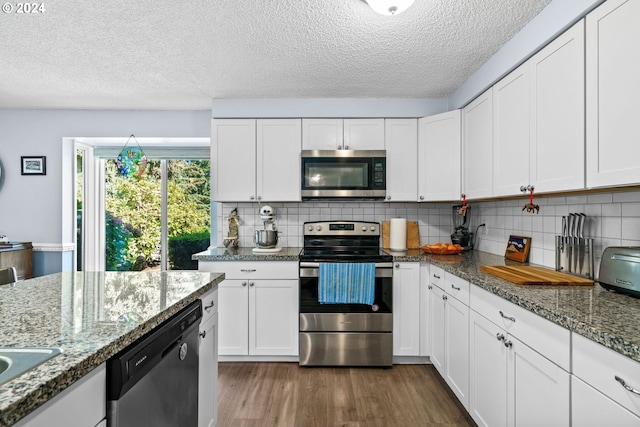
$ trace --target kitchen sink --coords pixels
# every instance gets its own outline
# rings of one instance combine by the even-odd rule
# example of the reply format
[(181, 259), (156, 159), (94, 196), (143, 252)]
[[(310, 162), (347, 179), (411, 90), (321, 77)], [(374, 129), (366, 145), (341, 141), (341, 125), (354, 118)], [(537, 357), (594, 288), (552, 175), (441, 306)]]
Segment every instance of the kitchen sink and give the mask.
[(52, 347), (0, 347), (0, 385), (5, 383), (19, 376), (61, 353), (63, 349)]

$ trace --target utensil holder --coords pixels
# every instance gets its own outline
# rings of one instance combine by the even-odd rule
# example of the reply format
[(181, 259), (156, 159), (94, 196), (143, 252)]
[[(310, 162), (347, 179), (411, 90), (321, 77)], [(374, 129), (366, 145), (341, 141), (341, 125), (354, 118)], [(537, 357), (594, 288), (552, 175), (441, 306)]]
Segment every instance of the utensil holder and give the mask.
[(594, 254), (593, 245), (594, 240), (591, 238), (580, 238), (556, 235), (556, 271), (567, 273), (588, 278), (593, 280), (595, 278), (594, 265)]

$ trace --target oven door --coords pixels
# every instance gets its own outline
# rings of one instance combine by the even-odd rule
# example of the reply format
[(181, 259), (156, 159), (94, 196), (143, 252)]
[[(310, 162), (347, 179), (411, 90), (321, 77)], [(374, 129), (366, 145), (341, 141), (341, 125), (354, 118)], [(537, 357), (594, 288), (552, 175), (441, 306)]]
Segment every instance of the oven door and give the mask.
[(318, 296), (318, 280), (319, 263), (313, 262), (300, 262), (300, 287), (299, 291), (300, 331), (390, 331), (392, 327), (392, 298), (393, 274), (392, 263), (376, 263), (374, 301), (374, 305), (358, 304), (320, 304)]

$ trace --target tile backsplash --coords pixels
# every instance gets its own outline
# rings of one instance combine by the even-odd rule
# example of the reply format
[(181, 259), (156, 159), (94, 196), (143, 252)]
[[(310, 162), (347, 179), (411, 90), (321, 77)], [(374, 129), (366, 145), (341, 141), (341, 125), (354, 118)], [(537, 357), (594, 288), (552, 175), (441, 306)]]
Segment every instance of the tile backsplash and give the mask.
[[(561, 233), (561, 218), (573, 212), (586, 214), (585, 237), (593, 238), (597, 273), (602, 250), (609, 246), (640, 246), (640, 190), (635, 190), (620, 192), (594, 193), (565, 196), (536, 197), (535, 202), (541, 207), (538, 215), (521, 210), (528, 199), (523, 198), (495, 201), (471, 202), (471, 231), (475, 231), (477, 225), (484, 223), (485, 227), (480, 228), (476, 241), (476, 249), (500, 255), (504, 254), (508, 235), (530, 236), (532, 240), (529, 262), (555, 268), (555, 235)], [(383, 222), (395, 217), (402, 217), (419, 223), (420, 238), (421, 244), (449, 242), (452, 229), (451, 203), (319, 202), (304, 202), (300, 203), (269, 203), (276, 211), (276, 221), (279, 232), (279, 245), (287, 247), (302, 247), (302, 224), (307, 221), (330, 220), (357, 220)], [(240, 247), (253, 247), (253, 235), (255, 230), (263, 227), (258, 212), (260, 206), (256, 203), (219, 203), (217, 207), (217, 243), (221, 247), (223, 237), (228, 231), (228, 224), (225, 217), (236, 207), (242, 222), (240, 226)]]

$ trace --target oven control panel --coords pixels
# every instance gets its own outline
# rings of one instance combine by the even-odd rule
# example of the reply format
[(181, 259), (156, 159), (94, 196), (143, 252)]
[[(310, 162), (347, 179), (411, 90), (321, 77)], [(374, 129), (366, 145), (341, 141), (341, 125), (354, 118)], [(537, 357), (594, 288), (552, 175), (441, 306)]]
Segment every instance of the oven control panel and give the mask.
[(308, 222), (304, 223), (304, 235), (307, 236), (380, 236), (380, 224), (376, 222), (341, 221), (317, 221), (315, 222)]

